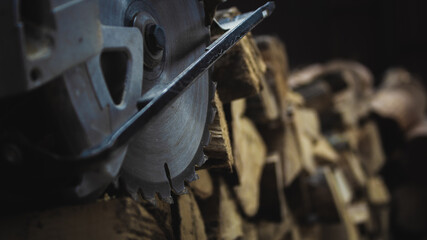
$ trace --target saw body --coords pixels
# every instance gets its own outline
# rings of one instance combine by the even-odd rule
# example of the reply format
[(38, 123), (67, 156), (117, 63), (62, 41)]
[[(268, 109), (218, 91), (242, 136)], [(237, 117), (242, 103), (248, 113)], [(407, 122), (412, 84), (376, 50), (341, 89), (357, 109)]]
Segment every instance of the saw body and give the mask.
[(195, 166), (201, 166), (206, 160), (203, 149), (209, 142), (208, 124), (213, 120), (214, 110), (211, 104), (215, 87), (209, 78), (208, 69), (228, 49), (271, 12), (272, 6), (266, 5), (246, 18), (235, 21), (234, 28), (209, 47), (211, 14), (206, 15), (202, 0), (103, 0), (67, 1), (51, 0), (23, 1), (6, 1), (0, 4), (1, 9), (11, 14), (4, 15), (5, 25), (11, 34), (3, 40), (13, 47), (7, 49), (1, 44), (5, 54), (0, 57), (2, 78), (0, 95), (3, 112), (0, 122), (3, 126), (0, 131), (2, 185), (6, 190), (9, 199), (13, 201), (31, 196), (35, 202), (45, 203), (59, 199), (71, 202), (88, 200), (98, 197), (112, 183), (125, 189), (136, 199), (140, 192), (144, 198), (154, 202), (156, 192), (164, 201), (171, 202), (171, 191), (181, 194), (186, 192), (184, 183), (196, 180)]

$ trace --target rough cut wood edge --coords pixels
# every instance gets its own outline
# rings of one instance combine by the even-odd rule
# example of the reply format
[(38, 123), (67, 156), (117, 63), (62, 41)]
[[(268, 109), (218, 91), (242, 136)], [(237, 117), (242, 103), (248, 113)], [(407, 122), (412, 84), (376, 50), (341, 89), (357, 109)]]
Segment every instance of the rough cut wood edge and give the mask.
[(261, 81), (264, 77), (266, 69), (265, 63), (264, 63), (257, 47), (250, 33), (239, 42), (225, 54), (222, 58), (218, 60), (214, 67), (213, 76), (213, 80), (217, 83), (217, 87), (220, 98), (225, 104), (240, 98), (244, 98), (258, 94), (262, 88)]
[(162, 230), (153, 216), (144, 208), (141, 205), (129, 198), (115, 199), (108, 201), (102, 201), (83, 205), (62, 207), (41, 212), (23, 215), (22, 216), (10, 217), (0, 220), (0, 239), (29, 240), (54, 240), (58, 239), (65, 240), (91, 240), (95, 239), (112, 240), (145, 239), (170, 239), (174, 236), (167, 236)]
[(194, 182), (189, 183), (190, 187), (193, 191), (196, 196), (201, 199), (206, 199), (213, 195), (214, 188), (212, 180), (212, 179), (209, 172), (205, 169), (200, 169), (202, 170), (197, 171), (199, 178), (197, 181), (192, 181)]
[(279, 105), (274, 95), (271, 87), (267, 83), (265, 79), (261, 79), (262, 90), (260, 91), (259, 95), (247, 98), (247, 105), (246, 114), (250, 119), (256, 123), (266, 123), (278, 120), (280, 116), (280, 112)]
[[(317, 123), (317, 115), (311, 110), (304, 108), (295, 108), (293, 112), (294, 118), (296, 136), (298, 140), (300, 151), (303, 169), (310, 174), (314, 174), (316, 170), (316, 164), (314, 160), (313, 146), (313, 140), (319, 133), (319, 128), (317, 124), (312, 124), (313, 122)], [(310, 136), (315, 134), (316, 136)]]
[(232, 197), (230, 190), (223, 179), (221, 177), (219, 180), (219, 192), (220, 196), (219, 201), (219, 232), (218, 239), (231, 240), (237, 239), (243, 237), (243, 221), (238, 211), (235, 201)]
[(239, 100), (231, 102), (233, 143), (233, 149), (235, 160), (235, 168), (240, 181), (240, 184), (234, 188), (239, 203), (242, 208), (244, 213), (248, 216), (254, 216), (257, 212), (259, 205), (259, 192), (261, 176), (267, 153), (267, 149), (263, 140), (252, 121), (243, 115), (245, 107), (245, 100)]
[(217, 93), (216, 93), (214, 98), (214, 102), (217, 112), (213, 122), (209, 127), (211, 138), (209, 145), (204, 148), (204, 153), (208, 156), (208, 160), (206, 162), (203, 166), (203, 168), (226, 168), (230, 169), (234, 162), (234, 159), (229, 135), (229, 131), (222, 103)]
[(180, 219), (180, 239), (184, 240), (206, 240), (207, 236), (205, 230), (204, 223), (199, 207), (193, 194), (191, 190), (189, 190), (189, 193), (184, 195), (178, 196), (178, 208)]
[(267, 74), (266, 81), (270, 84), (271, 88), (275, 90), (275, 95), (278, 100), (279, 106), (283, 114), (286, 110), (286, 98), (288, 91), (288, 86), (289, 68), (285, 45), (277, 37), (269, 36), (256, 36), (255, 40), (260, 51), (264, 61), (267, 67)]
[(299, 145), (298, 142), (295, 124), (294, 122), (288, 121), (285, 126), (285, 133), (284, 131), (285, 136), (283, 148), (284, 153), (283, 164), (282, 162), (283, 169), (283, 173), (285, 186), (289, 186), (296, 178), (300, 174), (302, 170), (302, 163)]
[(322, 136), (320, 136), (317, 140), (314, 146), (313, 152), (316, 158), (319, 162), (336, 163), (337, 163), (340, 157), (336, 151), (326, 139)]
[(386, 186), (381, 177), (377, 176), (373, 177), (370, 177), (367, 182), (367, 193), (369, 201), (372, 205), (379, 206), (388, 204), (390, 201), (390, 194)]
[(343, 197), (340, 191), (340, 189), (338, 183), (335, 178), (334, 175), (333, 171), (329, 168), (327, 167), (323, 167), (322, 170), (324, 172), (327, 183), (331, 191), (334, 201), (339, 213), (341, 220), (345, 227), (347, 239), (350, 240), (356, 240), (360, 239), (359, 232), (355, 224), (352, 220), (347, 210), (347, 206)]
[(385, 155), (383, 151), (380, 134), (376, 124), (372, 120), (363, 126), (360, 132), (359, 142), (358, 147), (361, 157), (362, 162), (369, 175), (372, 176), (376, 175), (381, 169), (385, 163)]
[(257, 218), (260, 218), (273, 221), (285, 221), (286, 207), (284, 192), (284, 182), (282, 172), (283, 167), (281, 165), (282, 161), (280, 153), (276, 152), (271, 154), (267, 157), (266, 162), (264, 166), (261, 180), (260, 201), (259, 209), (257, 214)]

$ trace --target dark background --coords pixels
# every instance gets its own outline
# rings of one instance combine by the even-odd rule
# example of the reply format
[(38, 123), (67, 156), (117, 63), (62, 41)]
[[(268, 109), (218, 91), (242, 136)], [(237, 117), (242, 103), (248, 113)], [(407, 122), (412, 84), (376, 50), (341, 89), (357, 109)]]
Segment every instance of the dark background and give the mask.
[[(377, 83), (386, 69), (393, 66), (401, 66), (420, 76), (426, 84), (427, 74), (427, 0), (277, 0), (276, 9), (272, 16), (259, 25), (253, 32), (257, 34), (271, 34), (279, 36), (286, 44), (290, 64), (292, 68), (301, 67), (312, 63), (321, 62), (336, 58), (357, 60), (369, 67), (375, 75)], [(229, 0), (219, 7), (222, 8), (236, 6), (243, 12), (251, 11), (264, 4), (265, 0)]]

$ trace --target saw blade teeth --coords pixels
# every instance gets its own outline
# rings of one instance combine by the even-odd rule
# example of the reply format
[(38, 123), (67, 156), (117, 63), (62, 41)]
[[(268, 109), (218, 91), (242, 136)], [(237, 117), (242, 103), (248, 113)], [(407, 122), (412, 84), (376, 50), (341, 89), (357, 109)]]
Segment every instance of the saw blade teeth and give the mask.
[(175, 194), (176, 193), (177, 195), (181, 195), (186, 193), (187, 191), (186, 187), (185, 189), (184, 180), (183, 182), (181, 178), (180, 180), (174, 181), (171, 182), (172, 188)]
[(138, 200), (139, 196), (138, 191), (138, 187), (132, 184), (128, 183), (127, 183), (125, 187), (127, 191), (133, 200)]
[(188, 183), (198, 180), (199, 178), (198, 174), (194, 172), (194, 173), (186, 178), (186, 180)]
[(202, 167), (204, 163), (208, 160), (208, 156), (207, 156), (204, 154), (202, 154), (202, 155), (199, 159), (197, 163), (196, 162), (197, 167)]
[(154, 206), (157, 206), (157, 202), (156, 198), (149, 198), (151, 199), (146, 199), (148, 202)]
[(175, 188), (174, 186), (174, 191), (177, 195), (181, 195), (186, 194), (188, 193), (188, 189), (185, 187), (183, 183), (181, 184), (177, 187)]
[(174, 202), (174, 201), (171, 195), (170, 194), (167, 196), (162, 196), (162, 195), (160, 196), (161, 200), (169, 204), (173, 204)]
[(149, 201), (153, 199), (155, 199), (155, 192), (148, 191), (143, 189), (141, 189), (141, 193), (143, 198)]

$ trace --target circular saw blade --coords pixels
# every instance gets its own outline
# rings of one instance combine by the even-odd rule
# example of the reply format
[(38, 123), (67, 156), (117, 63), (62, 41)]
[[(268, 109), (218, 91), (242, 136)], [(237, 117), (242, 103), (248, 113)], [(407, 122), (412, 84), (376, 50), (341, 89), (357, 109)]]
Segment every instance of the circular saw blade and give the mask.
[[(213, 85), (209, 80), (208, 74), (204, 74), (177, 99), (169, 105), (157, 116), (152, 119), (137, 135), (130, 144), (122, 169), (122, 177), (129, 192), (133, 195), (141, 190), (143, 197), (152, 201), (158, 192), (161, 198), (169, 203), (172, 199), (170, 194), (171, 188), (177, 193), (185, 193), (184, 181), (191, 181), (196, 180), (195, 165), (203, 165), (205, 158), (202, 149), (209, 139), (209, 133), (205, 125), (213, 118), (211, 103)], [(143, 11), (152, 16), (155, 20), (164, 30), (166, 38), (166, 46), (161, 70), (157, 70), (159, 74), (154, 74), (145, 68), (143, 86), (144, 92), (149, 90), (160, 89), (171, 81), (203, 53), (209, 40), (209, 29), (205, 26), (203, 6), (199, 0), (177, 0), (173, 1), (161, 0), (143, 0), (133, 4), (130, 8), (141, 8), (130, 10), (134, 12)]]

